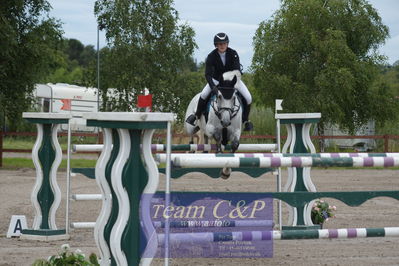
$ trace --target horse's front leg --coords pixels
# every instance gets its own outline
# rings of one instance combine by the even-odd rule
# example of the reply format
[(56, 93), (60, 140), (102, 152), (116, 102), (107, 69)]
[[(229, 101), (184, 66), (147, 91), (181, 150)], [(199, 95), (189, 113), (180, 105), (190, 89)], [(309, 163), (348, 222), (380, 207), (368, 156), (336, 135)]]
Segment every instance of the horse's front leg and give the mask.
[(240, 144), (240, 137), (241, 133), (240, 130), (236, 130), (233, 135), (232, 142), (231, 140), (231, 145), (232, 153), (235, 153), (238, 148)]
[(222, 141), (222, 135), (220, 131), (215, 131), (213, 135), (214, 140), (215, 138), (216, 144), (216, 153), (222, 153), (221, 143)]
[[(239, 129), (232, 132), (232, 138), (228, 138), (231, 139), (231, 147), (232, 153), (235, 153), (239, 146), (240, 142), (240, 137), (241, 133), (240, 129)], [(232, 171), (231, 168), (225, 168), (227, 167), (223, 168), (220, 174), (223, 179), (228, 179), (230, 176)]]
[[(231, 173), (231, 167), (223, 167), (222, 171), (221, 169), (220, 172), (220, 177), (223, 179), (228, 179), (230, 177)], [(220, 152), (218, 153), (222, 153), (222, 141), (223, 137), (222, 135), (222, 131), (220, 131), (220, 140), (217, 145), (217, 149), (219, 150), (220, 148)], [(233, 147), (233, 142), (232, 144), (232, 147), (233, 153), (236, 149), (238, 149)], [(238, 145), (237, 146), (238, 148)]]

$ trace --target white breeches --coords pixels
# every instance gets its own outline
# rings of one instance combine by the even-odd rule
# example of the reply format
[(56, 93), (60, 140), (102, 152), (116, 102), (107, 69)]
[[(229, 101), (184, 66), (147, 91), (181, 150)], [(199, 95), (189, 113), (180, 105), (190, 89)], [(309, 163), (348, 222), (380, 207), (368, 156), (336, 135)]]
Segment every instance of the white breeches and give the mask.
[[(252, 97), (248, 89), (244, 83), (240, 80), (239, 79), (235, 85), (235, 87), (244, 98), (246, 100), (247, 104), (251, 104), (252, 102)], [(206, 100), (210, 94), (211, 93), (211, 89), (208, 83), (207, 83), (205, 87), (203, 89), (201, 93), (201, 98), (204, 100)], [(215, 85), (218, 85), (219, 83), (217, 80), (213, 79)]]

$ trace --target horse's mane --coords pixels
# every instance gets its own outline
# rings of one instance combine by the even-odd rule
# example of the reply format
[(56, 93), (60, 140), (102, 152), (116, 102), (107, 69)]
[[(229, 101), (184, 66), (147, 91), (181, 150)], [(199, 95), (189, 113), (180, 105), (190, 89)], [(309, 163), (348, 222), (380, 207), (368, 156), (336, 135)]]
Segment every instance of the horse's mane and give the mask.
[(241, 76), (241, 72), (238, 70), (232, 70), (234, 71), (230, 71), (223, 73), (223, 80), (227, 80), (231, 81), (234, 77), (235, 75), (237, 78), (237, 80), (240, 80)]

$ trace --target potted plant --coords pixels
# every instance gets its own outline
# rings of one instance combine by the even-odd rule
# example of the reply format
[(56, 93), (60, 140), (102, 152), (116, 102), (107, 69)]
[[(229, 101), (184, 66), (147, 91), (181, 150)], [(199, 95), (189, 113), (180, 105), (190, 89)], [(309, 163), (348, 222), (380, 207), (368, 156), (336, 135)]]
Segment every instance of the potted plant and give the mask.
[(89, 259), (86, 259), (85, 255), (78, 249), (74, 252), (70, 251), (70, 246), (67, 244), (63, 244), (61, 247), (61, 251), (58, 255), (50, 256), (47, 260), (41, 259), (36, 260), (33, 264), (33, 266), (48, 266), (69, 265), (92, 266), (99, 266), (98, 260), (95, 254), (90, 255)]
[(313, 224), (317, 224), (321, 226), (322, 229), (324, 222), (328, 221), (329, 218), (335, 218), (335, 214), (334, 213), (336, 210), (336, 206), (330, 206), (326, 201), (320, 200), (316, 200), (312, 207), (311, 216), (311, 217)]

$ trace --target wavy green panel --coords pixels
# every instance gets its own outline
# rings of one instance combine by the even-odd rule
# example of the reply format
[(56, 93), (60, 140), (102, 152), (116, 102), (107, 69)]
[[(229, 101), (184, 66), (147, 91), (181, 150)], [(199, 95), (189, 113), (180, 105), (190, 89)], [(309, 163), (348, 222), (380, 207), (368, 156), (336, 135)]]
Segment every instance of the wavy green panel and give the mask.
[(49, 224), (49, 212), (52, 205), (54, 201), (54, 194), (51, 188), (50, 179), (50, 173), (51, 167), (55, 159), (55, 150), (52, 144), (52, 124), (43, 124), (43, 140), (38, 152), (38, 157), (42, 168), (43, 174), (43, 181), (40, 190), (38, 191), (37, 198), (40, 205), (41, 210), (42, 214), (42, 221), (39, 229), (50, 229)]

